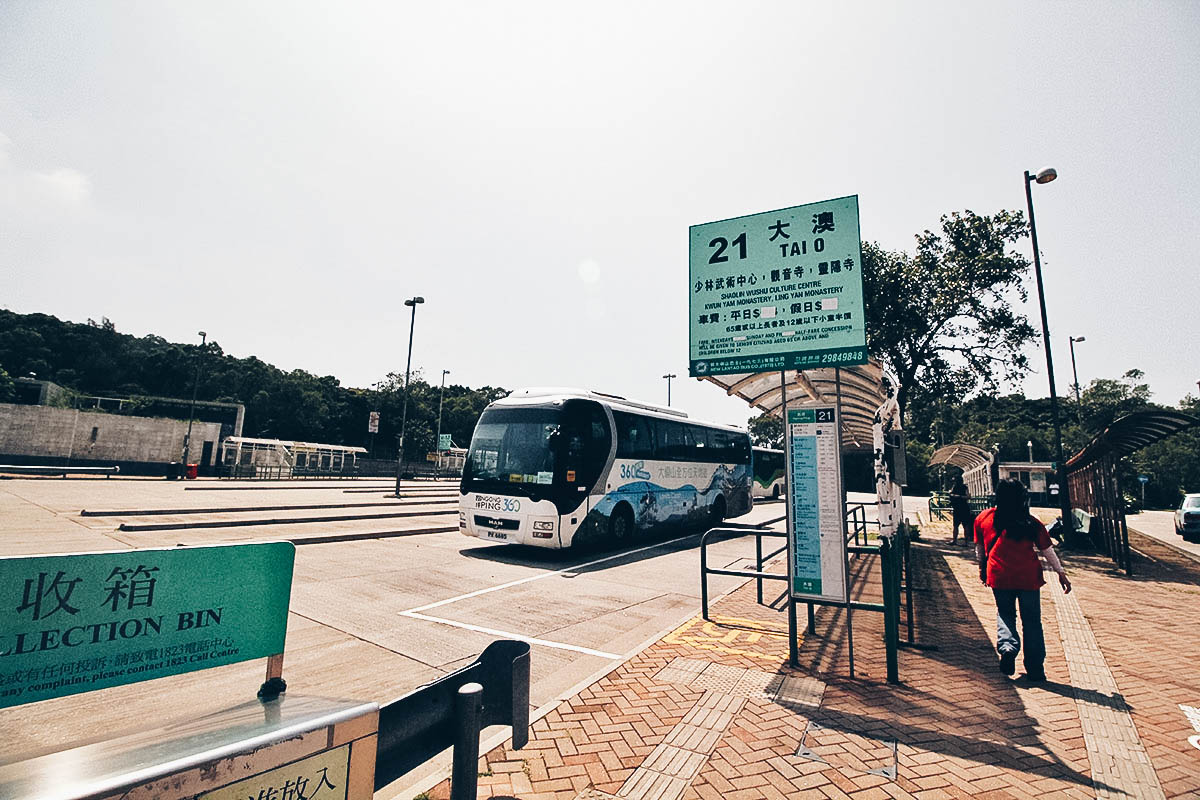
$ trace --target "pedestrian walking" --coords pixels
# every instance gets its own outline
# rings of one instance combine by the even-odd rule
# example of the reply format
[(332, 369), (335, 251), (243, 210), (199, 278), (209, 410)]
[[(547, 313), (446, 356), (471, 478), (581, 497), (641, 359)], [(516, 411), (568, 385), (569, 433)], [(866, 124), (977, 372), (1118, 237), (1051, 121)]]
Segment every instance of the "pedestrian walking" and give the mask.
[(953, 521), (952, 532), (952, 544), (957, 544), (960, 525), (963, 531), (964, 546), (973, 540), (973, 533), (974, 517), (970, 507), (968, 490), (960, 475), (955, 479), (955, 483), (949, 495)]
[(1001, 672), (1011, 676), (1015, 671), (1015, 662), (1022, 643), (1017, 631), (1017, 613), (1019, 609), (1024, 640), (1024, 665), (1027, 680), (1044, 681), (1045, 644), (1040, 612), (1040, 589), (1044, 582), (1039, 554), (1056, 574), (1064, 593), (1070, 593), (1071, 585), (1053, 548), (1046, 527), (1028, 512), (1028, 491), (1017, 480), (1001, 480), (996, 489), (996, 506), (980, 513), (974, 522), (974, 534), (981, 581), (992, 589), (997, 608), (997, 647)]

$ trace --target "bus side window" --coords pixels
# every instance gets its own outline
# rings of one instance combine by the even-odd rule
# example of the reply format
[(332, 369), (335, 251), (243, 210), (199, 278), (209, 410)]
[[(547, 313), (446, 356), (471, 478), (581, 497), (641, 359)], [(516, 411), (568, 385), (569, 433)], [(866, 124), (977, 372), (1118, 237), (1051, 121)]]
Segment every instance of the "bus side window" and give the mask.
[(629, 458), (649, 459), (654, 457), (653, 440), (650, 429), (645, 419), (624, 413), (614, 411), (618, 432), (618, 457)]
[(657, 441), (656, 458), (660, 460), (688, 460), (687, 438), (684, 425), (677, 422), (664, 420), (656, 420), (657, 435)]
[(731, 447), (731, 451), (729, 460), (738, 464), (751, 464), (751, 453), (749, 437), (745, 434), (729, 434)]

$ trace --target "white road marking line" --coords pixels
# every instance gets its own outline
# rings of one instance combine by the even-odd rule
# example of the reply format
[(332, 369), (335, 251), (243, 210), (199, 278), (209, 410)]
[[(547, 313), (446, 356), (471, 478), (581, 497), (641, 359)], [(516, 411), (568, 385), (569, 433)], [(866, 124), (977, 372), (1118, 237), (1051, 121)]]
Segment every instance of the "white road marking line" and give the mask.
[(579, 646), (556, 642), (505, 631), (439, 618), (418, 613), (414, 611), (400, 612), (400, 615), (415, 619), (442, 624), (494, 636), (505, 639), (512, 639), (550, 648), (566, 650), (599, 657), (610, 660), (620, 660), (622, 656)]
[(412, 609), (400, 613), (406, 615), (410, 615), (478, 596), (549, 577), (570, 573), (583, 568), (653, 549), (694, 536), (694, 533), (674, 539), (668, 540), (634, 550), (622, 552), (614, 555), (551, 572), (547, 572), (453, 597)]

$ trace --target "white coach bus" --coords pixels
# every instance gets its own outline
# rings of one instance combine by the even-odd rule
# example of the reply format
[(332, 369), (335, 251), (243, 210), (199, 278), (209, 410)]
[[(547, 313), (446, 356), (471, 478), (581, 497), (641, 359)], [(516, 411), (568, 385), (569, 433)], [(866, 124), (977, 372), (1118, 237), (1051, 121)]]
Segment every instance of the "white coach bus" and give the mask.
[(520, 390), (486, 407), (474, 431), (460, 485), (459, 526), (464, 536), (553, 548), (603, 541), (620, 544), (665, 525), (711, 522), (742, 515), (752, 510), (749, 433), (737, 428), (693, 421), (681, 412), (593, 391), (551, 388)]
[(752, 475), (753, 479), (752, 492), (755, 498), (764, 498), (769, 497), (777, 499), (786, 491), (786, 475), (785, 452), (778, 450), (759, 447), (752, 447)]

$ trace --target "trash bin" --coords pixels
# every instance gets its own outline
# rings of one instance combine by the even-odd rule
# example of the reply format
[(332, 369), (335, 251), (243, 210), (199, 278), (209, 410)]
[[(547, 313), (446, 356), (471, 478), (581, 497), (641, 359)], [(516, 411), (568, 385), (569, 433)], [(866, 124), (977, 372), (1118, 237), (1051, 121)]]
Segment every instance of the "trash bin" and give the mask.
[(188, 463), (186, 470), (186, 479), (196, 479), (198, 476), (198, 464), (192, 463)]
[(169, 462), (166, 467), (166, 473), (165, 478), (168, 480), (175, 480), (179, 479), (181, 475), (180, 464), (179, 462)]

